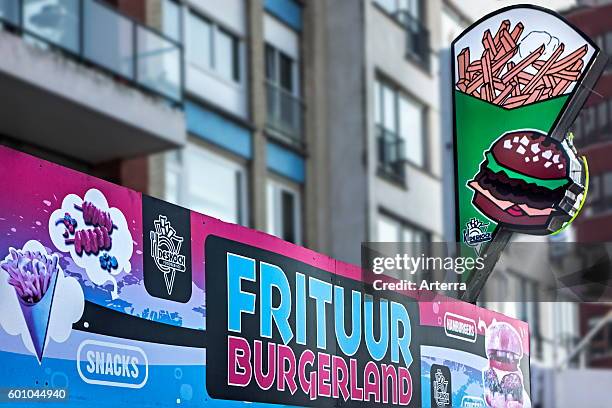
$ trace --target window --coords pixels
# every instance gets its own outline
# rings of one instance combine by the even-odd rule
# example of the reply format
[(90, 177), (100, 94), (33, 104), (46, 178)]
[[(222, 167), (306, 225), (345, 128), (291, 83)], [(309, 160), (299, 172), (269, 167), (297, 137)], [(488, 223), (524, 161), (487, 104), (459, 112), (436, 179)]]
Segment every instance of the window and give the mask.
[[(411, 256), (421, 256), (421, 254), (428, 255), (429, 244), (431, 240), (430, 234), (424, 230), (407, 223), (402, 220), (384, 213), (380, 213), (377, 222), (377, 242), (396, 243), (396, 245), (384, 246), (390, 251), (388, 255), (392, 255), (391, 252), (398, 253), (405, 253)], [(424, 277), (419, 273), (416, 277), (416, 281)], [(399, 278), (403, 278), (403, 276), (395, 276)]]
[(236, 82), (241, 82), (241, 43), (240, 39), (228, 31), (221, 28), (216, 25), (211, 21), (190, 12), (188, 19), (186, 49), (186, 54), (189, 62), (201, 69), (213, 71), (223, 78), (229, 80)]
[(428, 70), (430, 60), (429, 55), (429, 32), (423, 23), (424, 19), (423, 4), (421, 0), (374, 0), (380, 7), (400, 24), (402, 25), (406, 32), (407, 49), (407, 54), (415, 59)]
[(301, 244), (301, 198), (298, 190), (275, 181), (269, 181), (267, 186), (268, 206), (267, 216), (268, 232), (292, 243)]
[(247, 204), (246, 171), (243, 166), (203, 148), (190, 144), (185, 151), (185, 169), (187, 177), (186, 196), (186, 206), (195, 211), (218, 218), (224, 221), (245, 225), (247, 224)]
[(394, 16), (403, 13), (409, 13), (413, 17), (418, 19), (421, 15), (421, 7), (420, 0), (376, 0), (374, 1), (386, 11)]
[(575, 121), (572, 127), (577, 139), (584, 145), (596, 143), (612, 139), (612, 100), (607, 100), (583, 109)]
[(377, 240), (380, 242), (398, 242), (409, 243), (426, 244), (430, 242), (430, 234), (424, 230), (409, 224), (403, 221), (381, 212), (378, 219), (378, 235)]
[(378, 134), (378, 144), (379, 168), (385, 173), (402, 178), (404, 177), (403, 160), (407, 160), (418, 167), (426, 167), (424, 142), (425, 130), (424, 124), (426, 113), (425, 107), (414, 99), (409, 97), (391, 84), (381, 81), (375, 81), (375, 118)]
[(589, 189), (587, 197), (587, 204), (591, 214), (594, 214), (612, 210), (612, 170), (598, 175), (591, 175), (589, 182)]
[(297, 61), (271, 45), (266, 44), (265, 53), (265, 65), (267, 88), (267, 124), (269, 129), (278, 132), (290, 142), (301, 145), (302, 141), (301, 135), (302, 129), (302, 103), (299, 97), (299, 71)]
[(193, 64), (203, 68), (210, 68), (212, 65), (212, 24), (209, 22), (193, 14), (189, 14), (189, 19), (187, 29), (187, 34), (186, 51), (189, 61)]
[(161, 29), (164, 34), (168, 37), (178, 42), (182, 41), (181, 40), (181, 9), (179, 5), (173, 0), (162, 0), (162, 14)]

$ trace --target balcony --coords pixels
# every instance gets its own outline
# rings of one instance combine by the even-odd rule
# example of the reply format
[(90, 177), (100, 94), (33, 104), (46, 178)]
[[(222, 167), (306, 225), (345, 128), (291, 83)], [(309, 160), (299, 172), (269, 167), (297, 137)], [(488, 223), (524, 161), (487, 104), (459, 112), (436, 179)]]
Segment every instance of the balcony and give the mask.
[(73, 0), (69, 1), (51, 0), (17, 0), (5, 1), (0, 0), (0, 21), (8, 27), (16, 30), (31, 40), (59, 49), (84, 62), (89, 63), (136, 86), (166, 98), (173, 102), (181, 102), (182, 67), (181, 47), (178, 43), (118, 13), (108, 6), (96, 0)]
[(386, 130), (378, 125), (377, 133), (378, 170), (381, 175), (394, 181), (403, 184), (405, 183), (405, 145), (404, 140), (394, 133)]
[[(185, 123), (180, 107), (182, 103), (182, 50), (181, 45), (155, 31), (136, 22), (97, 0), (0, 0), (0, 87), (14, 97), (9, 101), (0, 101), (0, 133), (48, 149), (61, 151), (64, 155), (76, 157), (85, 162), (94, 163), (155, 152), (182, 145), (185, 141)], [(101, 149), (92, 140), (104, 141), (105, 148)]]
[(416, 18), (407, 10), (396, 11), (394, 16), (405, 29), (406, 33), (407, 47), (406, 51), (408, 57), (415, 60), (429, 71), (430, 65), (430, 34), (428, 29)]
[(294, 147), (300, 148), (304, 148), (303, 131), (303, 103), (299, 98), (286, 90), (271, 82), (266, 81), (267, 113), (267, 120), (266, 125), (267, 129), (272, 136)]

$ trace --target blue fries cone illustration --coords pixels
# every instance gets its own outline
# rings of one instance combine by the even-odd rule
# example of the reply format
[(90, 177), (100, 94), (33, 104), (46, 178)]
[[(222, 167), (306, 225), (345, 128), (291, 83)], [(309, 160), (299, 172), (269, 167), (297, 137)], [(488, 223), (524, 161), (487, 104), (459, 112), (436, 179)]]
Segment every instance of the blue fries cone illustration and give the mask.
[(8, 283), (14, 287), (39, 363), (42, 359), (47, 337), (52, 306), (59, 270), (57, 254), (49, 255), (39, 252), (17, 250), (10, 247), (10, 256), (0, 263), (0, 268), (8, 273)]
[(43, 352), (45, 347), (49, 323), (55, 288), (57, 280), (57, 273), (54, 273), (54, 277), (51, 278), (48, 289), (39, 302), (32, 304), (25, 302), (20, 296), (19, 301), (36, 353), (39, 362), (42, 362)]

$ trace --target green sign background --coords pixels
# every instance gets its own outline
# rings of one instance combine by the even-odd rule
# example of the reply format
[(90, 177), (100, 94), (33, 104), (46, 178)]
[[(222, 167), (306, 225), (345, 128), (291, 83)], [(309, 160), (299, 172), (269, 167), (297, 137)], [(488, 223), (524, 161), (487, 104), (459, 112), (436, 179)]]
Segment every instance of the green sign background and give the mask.
[(466, 185), (478, 173), (480, 165), (492, 143), (503, 134), (510, 131), (525, 129), (534, 129), (548, 134), (566, 102), (569, 94), (552, 99), (510, 110), (492, 104), (456, 90), (455, 95), (456, 158), (458, 206), (458, 241), (462, 241), (461, 232), (470, 218), (476, 218), (485, 222), (490, 222), (488, 231), (493, 232), (497, 224), (480, 213), (472, 203), (474, 191)]

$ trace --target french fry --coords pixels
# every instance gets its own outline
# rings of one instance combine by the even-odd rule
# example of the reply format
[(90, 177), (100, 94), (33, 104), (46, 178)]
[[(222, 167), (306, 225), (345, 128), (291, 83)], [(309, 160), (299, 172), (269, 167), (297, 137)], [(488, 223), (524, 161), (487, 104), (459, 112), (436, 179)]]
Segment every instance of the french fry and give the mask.
[(538, 82), (542, 77), (549, 69), (557, 59), (563, 52), (565, 48), (562, 42), (555, 50), (549, 59), (538, 72), (534, 77), (531, 82), (527, 85), (523, 91), (526, 93), (531, 91), (537, 86)]
[(524, 29), (524, 26), (520, 21), (514, 28), (511, 33), (511, 37), (514, 39), (515, 43), (519, 41), (518, 40), (520, 37)]
[(507, 73), (502, 77), (502, 82), (506, 83), (519, 73), (529, 66), (533, 61), (537, 59), (543, 54), (545, 47), (543, 44), (539, 48), (534, 51), (526, 58), (515, 66), (512, 70)]
[(497, 32), (493, 39), (494, 43), (496, 47), (499, 45), (501, 33), (504, 30), (508, 31), (510, 29), (511, 25), (509, 20), (503, 20), (499, 27)]
[(469, 50), (468, 48), (464, 48), (458, 56), (458, 72), (459, 80), (464, 80), (467, 76), (467, 71), (466, 73), (467, 66), (469, 63)]
[(457, 69), (458, 79), (455, 87), (460, 91), (491, 103), (510, 109), (545, 100), (563, 94), (580, 78), (584, 64), (583, 58), (588, 53), (588, 45), (583, 46), (564, 56), (565, 44), (561, 43), (552, 53), (549, 58), (544, 57), (547, 45), (542, 45), (521, 59), (515, 58), (519, 50), (521, 36), (525, 28), (520, 21), (512, 28), (510, 20), (503, 20), (493, 36), (490, 29), (485, 31), (482, 38), (483, 52), (481, 56), (471, 60), (469, 48), (465, 48), (457, 55)]

